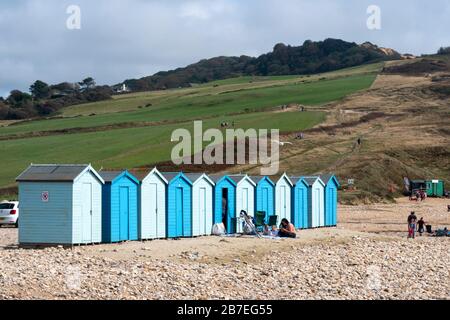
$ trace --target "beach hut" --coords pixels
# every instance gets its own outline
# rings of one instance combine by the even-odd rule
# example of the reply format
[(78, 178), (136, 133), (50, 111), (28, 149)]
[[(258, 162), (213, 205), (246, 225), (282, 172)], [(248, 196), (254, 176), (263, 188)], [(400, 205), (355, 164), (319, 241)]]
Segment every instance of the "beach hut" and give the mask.
[(327, 175), (320, 176), (325, 185), (325, 226), (330, 227), (337, 225), (337, 214), (338, 190), (340, 185), (337, 179), (334, 175), (331, 174)]
[(286, 173), (277, 181), (275, 188), (275, 214), (279, 217), (278, 222), (279, 224), (283, 218), (287, 219), (290, 221), (292, 220), (291, 199), (291, 192), (293, 184), (289, 177), (288, 177)]
[(274, 206), (275, 198), (275, 185), (273, 181), (269, 177), (263, 176), (251, 176), (250, 178), (256, 183), (255, 196), (255, 208), (256, 206), (255, 212), (265, 212), (266, 216), (265, 217), (265, 221), (268, 222), (269, 221), (269, 217), (275, 215), (275, 210)]
[(307, 229), (312, 227), (312, 219), (309, 208), (308, 199), (308, 192), (309, 186), (307, 182), (303, 178), (299, 177), (292, 177), (289, 179), (293, 182), (292, 197), (292, 217), (291, 215), (292, 222), (297, 229)]
[(141, 240), (160, 239), (166, 238), (167, 234), (166, 225), (166, 198), (168, 182), (164, 176), (155, 168), (150, 172), (139, 172), (133, 173), (141, 181), (141, 186), (139, 196), (140, 211), (139, 220), (139, 237)]
[(30, 165), (17, 179), (19, 186), (20, 218), (19, 225), (19, 244), (24, 245), (72, 245), (100, 243), (102, 230), (101, 220), (102, 212), (102, 186), (104, 181), (90, 165), (63, 165), (52, 164), (48, 165)]
[(193, 237), (192, 228), (192, 189), (193, 185), (189, 178), (188, 178), (182, 173), (163, 173), (163, 175), (168, 182), (167, 201), (167, 234), (168, 238)]
[(186, 174), (187, 178), (191, 181), (192, 185), (192, 236), (196, 237), (199, 236), (212, 235), (213, 217), (213, 201), (214, 187), (215, 183), (205, 174)]
[(304, 179), (308, 185), (308, 203), (309, 207), (308, 210), (311, 216), (311, 228), (325, 227), (325, 206), (324, 197), (325, 185), (323, 181), (318, 177), (305, 177)]
[(232, 234), (236, 233), (236, 227), (237, 223), (236, 216), (236, 188), (237, 186), (234, 180), (227, 176), (213, 175), (209, 177), (215, 182), (214, 195), (214, 224), (223, 223), (227, 231), (227, 233)]
[(445, 193), (444, 181), (435, 179), (437, 180), (428, 180), (424, 183), (426, 183), (426, 190), (427, 196), (432, 197), (443, 197)]
[(246, 211), (248, 215), (253, 217), (255, 212), (255, 193), (256, 183), (247, 175), (230, 175), (229, 177), (235, 182), (236, 186), (236, 222), (236, 233), (242, 233), (243, 231), (242, 224), (240, 220), (240, 213), (242, 210)]
[(117, 242), (138, 240), (138, 196), (140, 184), (137, 178), (127, 171), (100, 171), (100, 175), (106, 183), (103, 185), (102, 238), (104, 243), (113, 243)]

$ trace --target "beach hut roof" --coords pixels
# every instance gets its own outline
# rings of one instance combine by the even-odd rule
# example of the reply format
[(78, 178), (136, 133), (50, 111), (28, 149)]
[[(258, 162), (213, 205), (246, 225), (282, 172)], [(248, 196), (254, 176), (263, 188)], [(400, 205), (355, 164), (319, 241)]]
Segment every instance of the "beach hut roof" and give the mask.
[(225, 180), (225, 179), (229, 181), (235, 186), (236, 186), (236, 184), (234, 180), (232, 179), (227, 175), (209, 175), (210, 178), (216, 185), (223, 180)]
[(291, 182), (292, 180), (293, 185), (297, 185), (298, 183), (302, 182), (306, 185), (308, 185), (308, 182), (302, 177), (291, 176), (289, 179), (290, 179)]
[(31, 164), (26, 170), (19, 175), (16, 179), (17, 182), (37, 182), (41, 181), (52, 182), (74, 182), (80, 176), (86, 172), (91, 171), (96, 177), (100, 182), (104, 183), (103, 178), (93, 169), (91, 165), (87, 164), (67, 164), (63, 165), (57, 164)]
[(251, 179), (257, 184), (259, 184), (261, 181), (266, 180), (273, 186), (275, 186), (275, 184), (269, 177), (265, 176), (250, 176)]
[(102, 178), (104, 179), (105, 183), (113, 183), (124, 176), (127, 176), (137, 184), (140, 184), (140, 181), (133, 175), (130, 172), (126, 171), (100, 171), (99, 173)]
[(334, 180), (337, 185), (340, 186), (339, 182), (335, 175), (331, 174), (324, 174), (326, 175), (321, 175), (320, 177), (326, 186), (327, 184), (328, 186), (328, 183), (332, 180)]
[(157, 168), (155, 168), (151, 170), (133, 170), (129, 172), (136, 177), (140, 182), (143, 182), (148, 177), (151, 175), (156, 174), (162, 180), (167, 184), (168, 184), (168, 181), (167, 180), (161, 173)]
[(177, 172), (163, 172), (162, 175), (168, 182), (169, 183), (173, 180), (177, 178), (181, 177), (187, 180), (190, 185), (192, 185), (192, 183), (190, 179), (186, 177), (187, 176), (183, 173)]
[(203, 178), (205, 178), (210, 184), (214, 186), (215, 184), (215, 182), (207, 175), (203, 173), (189, 173), (184, 175), (194, 184), (199, 180)]
[(250, 183), (256, 187), (256, 183), (248, 175), (244, 175), (240, 174), (241, 175), (229, 175), (228, 177), (236, 183), (236, 185), (243, 181), (247, 179)]
[(292, 180), (287, 174), (288, 173), (284, 173), (279, 179), (277, 182), (277, 183), (284, 179), (288, 181), (288, 182), (291, 186), (291, 188), (294, 184)]
[(303, 177), (304, 181), (310, 186), (314, 185), (314, 182), (315, 184), (318, 179), (320, 183), (325, 186), (325, 184), (322, 179), (318, 176), (311, 176), (307, 177)]

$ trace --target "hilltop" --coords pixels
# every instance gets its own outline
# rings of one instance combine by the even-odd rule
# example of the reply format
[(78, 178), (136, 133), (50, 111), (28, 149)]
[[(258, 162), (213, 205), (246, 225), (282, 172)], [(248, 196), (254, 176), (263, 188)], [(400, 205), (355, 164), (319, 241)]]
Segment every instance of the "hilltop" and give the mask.
[(246, 56), (236, 57), (218, 57), (202, 60), (197, 63), (176, 70), (159, 72), (152, 76), (136, 79), (127, 80), (122, 83), (112, 86), (97, 86), (93, 78), (89, 77), (78, 83), (71, 83), (65, 82), (54, 85), (50, 85), (40, 80), (35, 81), (30, 87), (30, 93), (13, 90), (6, 99), (0, 98), (0, 120), (15, 120), (32, 119), (53, 116), (66, 107), (91, 102), (111, 100), (112, 95), (134, 92), (154, 91), (178, 88), (187, 88), (214, 81), (246, 76), (273, 76), (306, 75), (327, 72), (382, 61), (400, 59), (402, 55), (391, 49), (381, 48), (368, 42), (361, 45), (336, 39), (328, 39), (319, 42), (307, 41), (302, 45), (297, 47), (278, 43), (271, 52), (256, 58)]
[(255, 58), (246, 56), (234, 57), (218, 57), (202, 60), (186, 67), (164, 72), (159, 72), (154, 75), (138, 79), (130, 79), (123, 82), (131, 91), (139, 91), (160, 90), (184, 87), (189, 87), (193, 84), (203, 83), (241, 76), (268, 76), (313, 74), (333, 71), (375, 62), (400, 59), (401, 55), (393, 49), (387, 48), (381, 48), (369, 42), (365, 42), (361, 45), (337, 39), (328, 39), (316, 42), (309, 40), (305, 41), (302, 46), (292, 46), (281, 43), (274, 46), (273, 51)]

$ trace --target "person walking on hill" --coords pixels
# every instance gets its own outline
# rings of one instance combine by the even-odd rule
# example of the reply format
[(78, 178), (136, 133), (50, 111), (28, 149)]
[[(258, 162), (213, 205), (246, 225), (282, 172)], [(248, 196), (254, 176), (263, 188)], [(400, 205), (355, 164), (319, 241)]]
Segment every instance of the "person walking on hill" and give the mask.
[(415, 214), (415, 212), (411, 212), (411, 214), (409, 215), (407, 220), (408, 224), (408, 239), (415, 239), (416, 226), (417, 222), (417, 217)]

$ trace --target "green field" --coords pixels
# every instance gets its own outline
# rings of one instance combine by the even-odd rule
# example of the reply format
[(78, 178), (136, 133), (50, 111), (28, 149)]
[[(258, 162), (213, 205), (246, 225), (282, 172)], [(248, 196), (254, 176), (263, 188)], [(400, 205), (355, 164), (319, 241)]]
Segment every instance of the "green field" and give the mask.
[[(382, 65), (375, 64), (313, 76), (244, 77), (214, 82), (186, 89), (139, 93), (120, 96), (108, 101), (70, 107), (61, 111), (60, 118), (26, 122), (0, 127), (0, 151), (2, 155), (2, 165), (0, 169), (0, 187), (4, 187), (14, 185), (14, 179), (29, 163), (91, 163), (98, 167), (131, 168), (169, 160), (173, 145), (170, 141), (171, 132), (178, 128), (192, 129), (192, 120), (204, 119), (204, 128), (219, 128), (222, 121), (235, 122), (236, 127), (244, 128), (279, 129), (283, 131), (305, 130), (322, 122), (326, 116), (325, 111), (295, 112), (274, 112), (280, 105), (294, 103), (317, 107), (342, 98), (357, 91), (367, 89), (373, 82)], [(63, 134), (52, 134), (42, 137), (26, 137), (27, 134), (71, 128), (88, 128), (96, 132)], [(125, 124), (136, 127), (124, 129), (110, 129), (103, 126)], [(15, 135), (26, 135), (18, 140)]]

